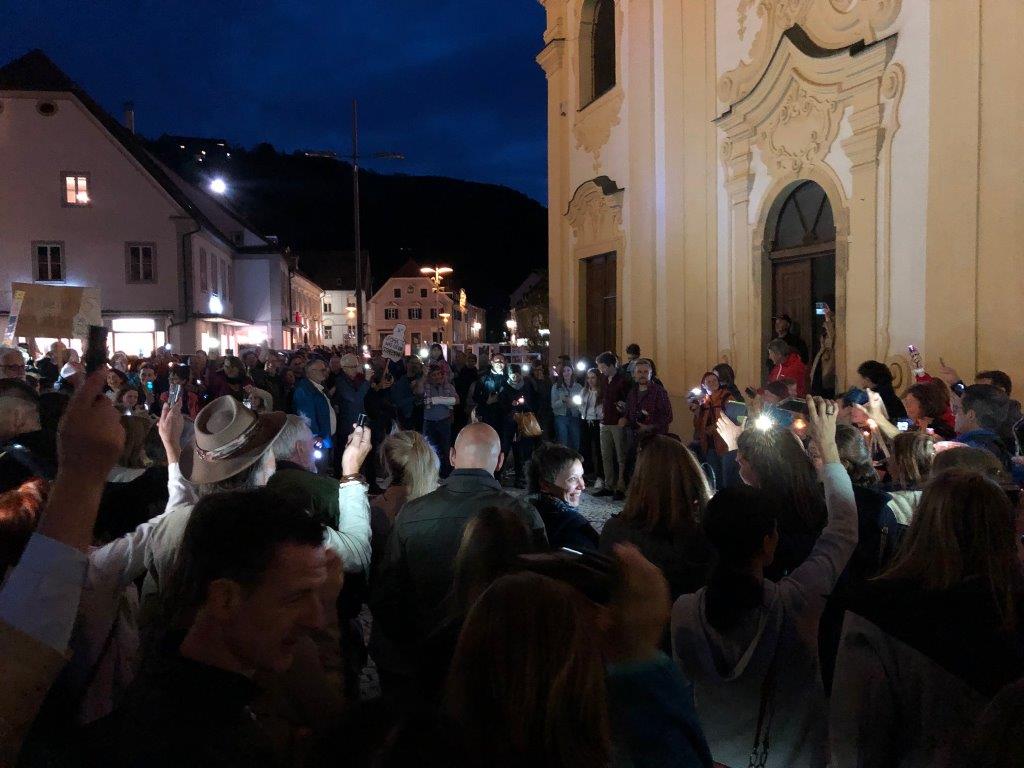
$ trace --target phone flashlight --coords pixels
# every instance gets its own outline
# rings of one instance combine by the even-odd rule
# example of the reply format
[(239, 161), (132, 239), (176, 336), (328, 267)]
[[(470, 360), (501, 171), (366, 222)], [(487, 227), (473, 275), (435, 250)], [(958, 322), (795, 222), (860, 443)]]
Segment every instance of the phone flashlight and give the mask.
[(321, 450), (317, 449), (315, 449), (313, 453), (314, 458), (315, 460), (319, 460), (323, 458), (323, 455)]
[(761, 431), (767, 431), (771, 429), (773, 425), (772, 419), (766, 415), (762, 414), (755, 419), (754, 424), (755, 428)]
[(690, 391), (690, 395), (695, 398), (701, 396), (703, 391), (701, 387), (695, 387)]
[(579, 406), (582, 405), (582, 397), (578, 394), (572, 396), (572, 402), (575, 406)]
[(586, 370), (586, 364), (585, 362), (581, 360), (576, 363), (576, 370), (582, 372)]
[(526, 363), (521, 364), (521, 369), (523, 373), (529, 373), (531, 369), (531, 368), (530, 364)]
[(910, 419), (898, 419), (896, 423), (897, 428), (901, 432), (905, 432), (909, 430), (910, 424)]
[(125, 416), (129, 416), (129, 418), (132, 414), (132, 409), (130, 408), (126, 408), (125, 411)]
[(371, 370), (371, 366), (372, 367), (369, 363), (364, 363), (364, 370), (368, 371)]

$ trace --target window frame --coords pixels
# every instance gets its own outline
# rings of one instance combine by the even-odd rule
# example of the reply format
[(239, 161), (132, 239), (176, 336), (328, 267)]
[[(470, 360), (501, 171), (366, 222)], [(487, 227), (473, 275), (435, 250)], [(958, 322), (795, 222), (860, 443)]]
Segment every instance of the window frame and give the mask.
[[(31, 253), (33, 282), (48, 283), (67, 283), (67, 265), (65, 241), (59, 240), (38, 240), (31, 242)], [(60, 250), (60, 256), (61, 278), (57, 279), (40, 279), (38, 271), (38, 259), (37, 248), (41, 246), (50, 247), (57, 246)]]
[[(618, 47), (619, 35), (617, 15), (618, 9), (615, 0), (592, 0), (584, 3), (581, 12), (578, 55), (579, 82), (579, 111), (583, 111), (606, 95), (614, 90), (619, 83), (619, 51)], [(611, 68), (612, 82), (600, 92), (595, 81), (596, 46), (598, 23), (598, 6), (606, 2), (609, 4), (612, 30), (612, 64)]]
[(407, 320), (422, 320), (422, 307), (409, 307), (407, 311)]
[(399, 320), (399, 307), (385, 307), (384, 312), (384, 320)]
[[(66, 208), (87, 208), (92, 206), (93, 200), (91, 194), (91, 172), (62, 171), (60, 175), (60, 189), (62, 206)], [(85, 178), (85, 192), (88, 198), (87, 202), (67, 202), (67, 179), (73, 176), (76, 180), (76, 198), (79, 191), (77, 183), (78, 178)]]
[[(127, 241), (125, 244), (125, 266), (126, 284), (154, 284), (158, 282), (157, 256), (157, 250), (155, 242), (137, 241)], [(151, 248), (151, 276), (148, 280), (143, 277), (143, 265), (141, 251), (140, 254), (140, 277), (133, 280), (131, 266), (131, 248)]]
[(426, 288), (422, 288), (421, 286), (420, 291), (420, 298), (427, 298), (429, 294), (428, 293), (428, 289)]
[(398, 299), (402, 298), (402, 290), (399, 286), (399, 288), (394, 288), (393, 291), (393, 298)]

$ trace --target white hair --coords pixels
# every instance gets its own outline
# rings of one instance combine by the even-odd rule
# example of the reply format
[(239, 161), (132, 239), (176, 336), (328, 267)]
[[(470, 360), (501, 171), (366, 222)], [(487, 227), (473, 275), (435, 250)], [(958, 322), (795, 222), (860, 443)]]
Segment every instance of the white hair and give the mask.
[(292, 457), (296, 443), (303, 440), (312, 440), (313, 436), (308, 417), (293, 414), (289, 414), (283, 427), (273, 442), (271, 448), (276, 460), (288, 460)]

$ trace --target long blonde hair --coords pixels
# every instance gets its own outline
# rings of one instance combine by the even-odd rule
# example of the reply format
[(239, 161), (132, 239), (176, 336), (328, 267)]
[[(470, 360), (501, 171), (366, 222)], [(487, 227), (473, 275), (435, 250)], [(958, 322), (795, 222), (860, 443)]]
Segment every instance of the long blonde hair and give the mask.
[(676, 440), (659, 434), (646, 442), (639, 453), (633, 480), (630, 485), (621, 519), (648, 532), (670, 535), (685, 533), (695, 530), (699, 524), (711, 495), (707, 479), (692, 452)]
[(380, 448), (381, 460), (393, 484), (404, 486), (408, 490), (407, 502), (431, 492), (438, 487), (439, 459), (431, 447), (420, 433), (410, 430), (403, 430), (395, 433), (386, 438)]

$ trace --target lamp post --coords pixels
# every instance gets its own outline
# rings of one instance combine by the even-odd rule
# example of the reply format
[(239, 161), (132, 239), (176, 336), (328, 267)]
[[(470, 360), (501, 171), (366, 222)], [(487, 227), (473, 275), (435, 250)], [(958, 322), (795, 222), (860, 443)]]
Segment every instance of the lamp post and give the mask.
[[(358, 141), (358, 100), (353, 98), (352, 107), (352, 153), (349, 158), (352, 164), (354, 249), (356, 262), (356, 328), (357, 344), (361, 346), (364, 342), (363, 315), (363, 276), (361, 246), (360, 206), (359, 179), (359, 160), (363, 157), (359, 154)], [(395, 152), (377, 152), (368, 156), (374, 158), (403, 160), (405, 155)]]
[[(454, 270), (450, 266), (425, 266), (420, 269), (421, 273), (425, 275), (430, 276), (430, 280), (433, 286), (433, 293), (438, 294), (447, 295), (442, 286), (443, 280), (446, 276), (452, 274)], [(444, 338), (444, 326), (450, 316), (448, 312), (438, 311), (438, 318), (442, 320), (442, 324), (439, 328), (441, 337)], [(439, 303), (439, 310), (443, 310), (443, 304)]]

